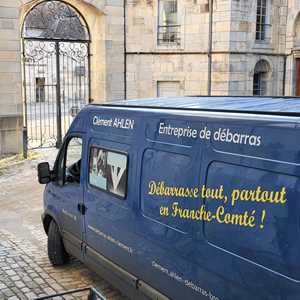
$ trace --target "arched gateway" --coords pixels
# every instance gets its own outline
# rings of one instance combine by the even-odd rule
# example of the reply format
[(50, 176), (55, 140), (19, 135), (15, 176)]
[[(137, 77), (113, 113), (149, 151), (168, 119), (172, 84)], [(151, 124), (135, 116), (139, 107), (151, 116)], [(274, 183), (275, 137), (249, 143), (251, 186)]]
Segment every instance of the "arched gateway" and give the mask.
[(28, 148), (60, 146), (63, 137), (77, 111), (89, 102), (90, 94), (90, 35), (86, 22), (77, 10), (64, 1), (43, 1), (30, 10), (25, 19), (22, 32), (23, 44), (23, 55), (25, 107), (25, 125), (27, 129)]

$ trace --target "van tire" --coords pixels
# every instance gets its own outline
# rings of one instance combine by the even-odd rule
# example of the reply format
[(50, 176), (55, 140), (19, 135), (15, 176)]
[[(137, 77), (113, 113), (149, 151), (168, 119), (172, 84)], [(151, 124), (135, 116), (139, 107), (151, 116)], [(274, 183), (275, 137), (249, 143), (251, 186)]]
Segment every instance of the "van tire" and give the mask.
[(58, 227), (56, 223), (52, 220), (50, 223), (48, 233), (48, 256), (50, 261), (53, 266), (61, 266), (67, 263), (69, 259), (69, 256), (64, 247), (61, 235)]

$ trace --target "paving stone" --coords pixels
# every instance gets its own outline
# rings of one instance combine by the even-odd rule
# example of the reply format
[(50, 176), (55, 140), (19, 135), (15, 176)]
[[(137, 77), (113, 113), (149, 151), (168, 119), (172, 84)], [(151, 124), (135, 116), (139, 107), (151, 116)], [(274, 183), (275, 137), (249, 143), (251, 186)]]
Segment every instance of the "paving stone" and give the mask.
[(40, 278), (35, 278), (34, 281), (36, 283), (39, 285), (40, 285), (45, 282), (44, 281), (43, 279), (39, 277)]
[(9, 289), (6, 289), (2, 291), (5, 296), (9, 297), (14, 295), (13, 291)]
[(16, 272), (10, 269), (11, 270), (7, 270), (6, 274), (7, 272), (7, 275), (12, 276), (16, 275)]
[(27, 287), (25, 287), (21, 289), (22, 293), (24, 294), (30, 292), (29, 288)]
[(15, 284), (16, 287), (20, 289), (21, 288), (25, 287), (25, 284), (21, 281), (16, 281)]
[(19, 300), (27, 300), (27, 298), (24, 293), (21, 292), (17, 294), (17, 296)]
[(15, 276), (11, 277), (12, 282), (13, 281), (17, 281), (20, 280), (20, 277), (18, 276)]
[(37, 296), (35, 293), (31, 292), (27, 293), (24, 295), (29, 299), (33, 299), (34, 297), (38, 297)]

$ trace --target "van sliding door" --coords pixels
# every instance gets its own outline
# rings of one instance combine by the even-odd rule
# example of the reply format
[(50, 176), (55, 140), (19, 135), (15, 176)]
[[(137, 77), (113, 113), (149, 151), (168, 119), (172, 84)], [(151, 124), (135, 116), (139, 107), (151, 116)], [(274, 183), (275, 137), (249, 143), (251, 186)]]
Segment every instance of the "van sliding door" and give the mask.
[(86, 210), (85, 219), (85, 241), (88, 247), (86, 260), (94, 265), (97, 261), (97, 254), (100, 254), (122, 266), (127, 266), (130, 262), (132, 251), (132, 238), (130, 232), (134, 231), (133, 221), (134, 222), (133, 212), (131, 208), (132, 204), (128, 195), (130, 191), (128, 184), (128, 178), (130, 177), (133, 164), (133, 160), (131, 159), (128, 145), (95, 139), (90, 141), (89, 148), (88, 180), (85, 201)]

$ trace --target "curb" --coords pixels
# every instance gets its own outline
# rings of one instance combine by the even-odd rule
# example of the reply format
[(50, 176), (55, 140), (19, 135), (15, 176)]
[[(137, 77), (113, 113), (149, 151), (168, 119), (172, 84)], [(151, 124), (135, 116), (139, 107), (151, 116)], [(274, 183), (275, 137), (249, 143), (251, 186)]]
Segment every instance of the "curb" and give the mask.
[(10, 157), (0, 160), (0, 164), (1, 166), (1, 161), (2, 161), (3, 165), (2, 167), (0, 166), (0, 176), (4, 174), (12, 168), (19, 166), (26, 163), (26, 162), (31, 161), (37, 160), (42, 155), (36, 154), (38, 155), (34, 155), (35, 153), (33, 155), (33, 156), (26, 159), (22, 158), (23, 159), (18, 159), (17, 157), (13, 158), (10, 160)]

